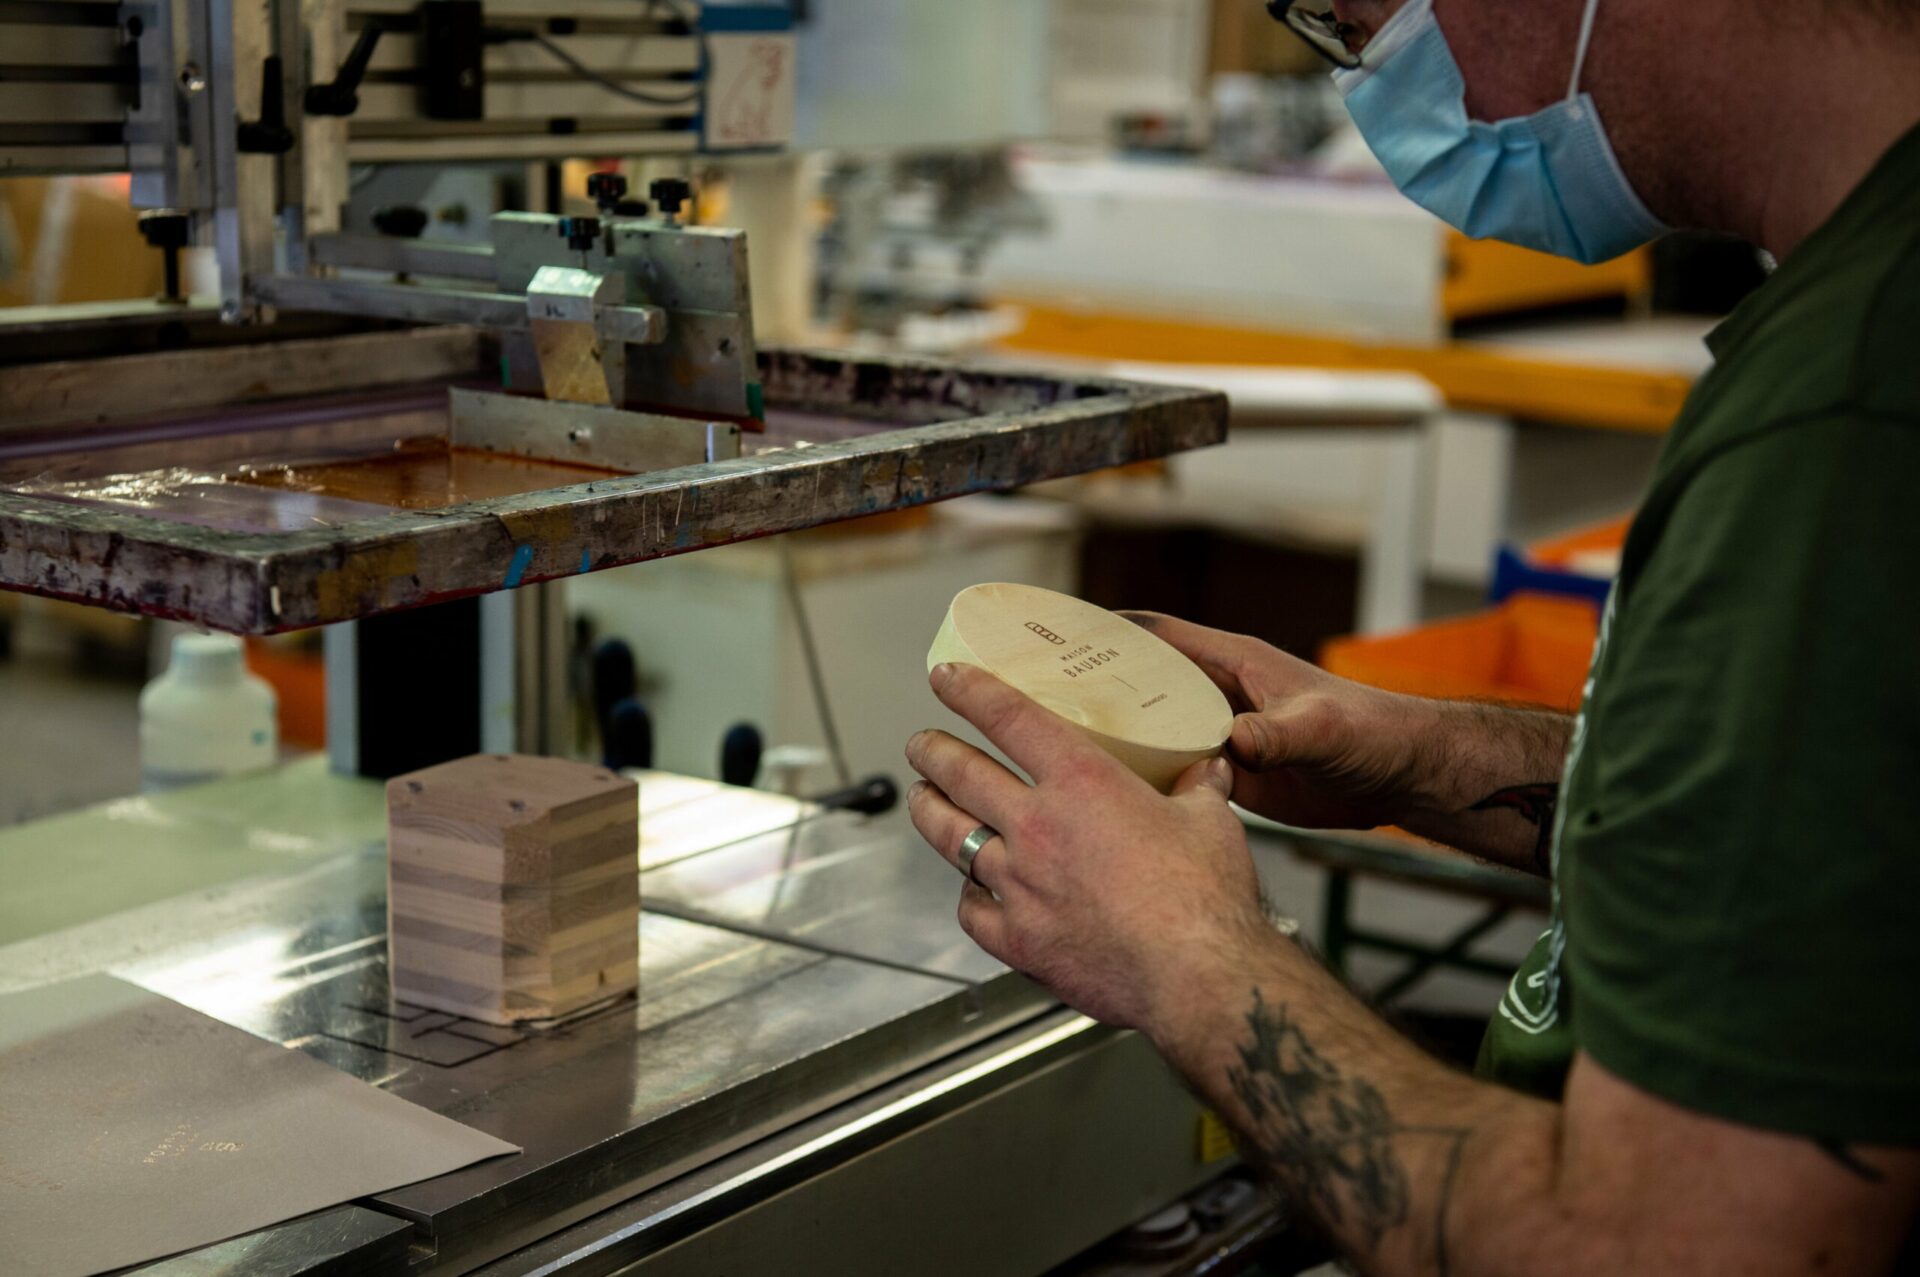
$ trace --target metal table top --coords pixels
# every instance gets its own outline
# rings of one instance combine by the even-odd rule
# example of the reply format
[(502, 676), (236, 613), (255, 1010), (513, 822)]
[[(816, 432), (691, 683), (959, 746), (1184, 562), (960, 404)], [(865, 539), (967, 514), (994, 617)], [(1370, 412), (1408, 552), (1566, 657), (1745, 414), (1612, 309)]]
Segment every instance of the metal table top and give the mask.
[(952, 917), (957, 884), (950, 870), (907, 838), (878, 836), (864, 819), (696, 781), (643, 775), (643, 862), (661, 866), (643, 873), (640, 995), (536, 1033), (501, 1029), (390, 1001), (385, 966), (384, 849), (376, 844), (302, 861), (289, 872), (208, 887), (0, 948), (0, 989), (104, 969), (251, 1032), (308, 1052), (364, 1080), (521, 1146), (527, 1151), (159, 1264), (155, 1272), (312, 1271), (331, 1256), (359, 1272), (458, 1272), (477, 1266), (1047, 1011), (1052, 1000), (972, 947)]
[(747, 838), (647, 872), (642, 877), (643, 907), (701, 922), (970, 983), (992, 981), (1007, 970), (960, 931), (955, 918), (961, 882), (955, 872), (914, 837), (876, 833), (839, 821), (810, 823)]

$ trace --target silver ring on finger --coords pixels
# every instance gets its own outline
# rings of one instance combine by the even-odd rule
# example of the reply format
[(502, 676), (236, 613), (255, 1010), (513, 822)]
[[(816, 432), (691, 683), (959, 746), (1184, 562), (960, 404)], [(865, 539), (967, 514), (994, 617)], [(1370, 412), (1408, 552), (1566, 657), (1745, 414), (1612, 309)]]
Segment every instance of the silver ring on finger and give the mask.
[(974, 862), (983, 847), (990, 841), (999, 836), (998, 831), (983, 823), (970, 832), (962, 842), (957, 853), (958, 867), (968, 879), (983, 890), (987, 889), (974, 872)]

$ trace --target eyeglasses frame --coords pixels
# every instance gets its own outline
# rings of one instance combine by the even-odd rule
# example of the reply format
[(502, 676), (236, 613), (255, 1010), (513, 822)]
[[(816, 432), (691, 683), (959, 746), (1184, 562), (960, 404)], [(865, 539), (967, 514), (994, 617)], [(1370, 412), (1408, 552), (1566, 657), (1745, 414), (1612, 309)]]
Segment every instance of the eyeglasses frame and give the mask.
[[(1342, 28), (1348, 25), (1333, 21), (1331, 11), (1317, 13), (1308, 11), (1303, 0), (1266, 0), (1267, 11), (1274, 20), (1284, 25), (1325, 60), (1341, 69), (1358, 69), (1362, 64), (1361, 56), (1348, 47), (1344, 40)], [(1328, 0), (1317, 0), (1324, 4)]]

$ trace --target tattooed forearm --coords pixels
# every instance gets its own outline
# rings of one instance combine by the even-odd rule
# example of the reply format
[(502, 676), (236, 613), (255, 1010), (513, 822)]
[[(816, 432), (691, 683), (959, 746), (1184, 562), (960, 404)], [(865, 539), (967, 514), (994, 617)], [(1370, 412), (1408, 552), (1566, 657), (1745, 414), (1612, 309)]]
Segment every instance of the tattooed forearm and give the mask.
[[(1564, 771), (1574, 718), (1552, 711), (1466, 701), (1437, 702), (1436, 727), (1410, 739), (1410, 774), (1418, 778), (1413, 802), (1396, 823), (1416, 834), (1524, 871), (1548, 875), (1558, 786), (1548, 781), (1528, 782), (1531, 777), (1556, 778)], [(1491, 814), (1509, 810), (1522, 817), (1518, 821)]]
[(1451, 1272), (1448, 1239), (1448, 1216), (1454, 1185), (1465, 1144), (1470, 1133), (1467, 1129), (1442, 1132), (1450, 1136), (1448, 1159), (1435, 1210), (1434, 1235), (1435, 1267), (1438, 1277), (1450, 1277)]
[(1553, 828), (1559, 793), (1559, 784), (1554, 782), (1539, 782), (1500, 789), (1473, 804), (1468, 810), (1474, 812), (1511, 810), (1537, 828), (1531, 855), (1533, 863), (1542, 875), (1550, 874)]
[[(1332, 1231), (1374, 1249), (1385, 1234), (1407, 1220), (1410, 1196), (1408, 1175), (1393, 1142), (1407, 1134), (1445, 1135), (1455, 1142), (1437, 1211), (1443, 1227), (1453, 1171), (1467, 1132), (1465, 1128), (1400, 1125), (1379, 1090), (1363, 1078), (1349, 1076), (1314, 1046), (1285, 1005), (1268, 1004), (1257, 987), (1245, 1019), (1249, 1037), (1236, 1048), (1237, 1062), (1229, 1066), (1226, 1082), (1248, 1118), (1245, 1130), (1263, 1167), (1282, 1181), (1294, 1203)], [(1436, 1235), (1436, 1265), (1446, 1272), (1444, 1229)]]
[(1228, 1069), (1229, 1085), (1252, 1121), (1251, 1132), (1263, 1161), (1288, 1179), (1298, 1199), (1317, 1218), (1332, 1225), (1353, 1227), (1372, 1245), (1407, 1216), (1407, 1177), (1393, 1148), (1394, 1122), (1379, 1091), (1364, 1080), (1346, 1078), (1314, 1048), (1283, 1006), (1269, 1006), (1257, 988), (1245, 1020), (1251, 1037), (1238, 1048), (1239, 1062)]

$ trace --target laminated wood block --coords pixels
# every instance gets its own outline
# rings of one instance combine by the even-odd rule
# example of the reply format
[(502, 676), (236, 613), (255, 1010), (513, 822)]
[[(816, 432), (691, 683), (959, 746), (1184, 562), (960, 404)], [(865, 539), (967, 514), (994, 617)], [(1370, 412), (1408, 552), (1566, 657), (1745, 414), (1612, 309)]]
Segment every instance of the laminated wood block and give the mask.
[(1177, 649), (1123, 617), (1070, 596), (1030, 586), (996, 583), (972, 586), (956, 596), (928, 655), (928, 670), (943, 662), (982, 667), (1060, 716), (1164, 793), (1190, 765), (1220, 754), (1231, 732), (1234, 715), (1224, 695), (1208, 676)]
[(491, 754), (476, 755), (394, 778), (388, 783), (389, 851), (389, 969), (396, 999), (496, 1024), (555, 1018), (638, 987), (638, 785), (602, 768), (558, 759)]

